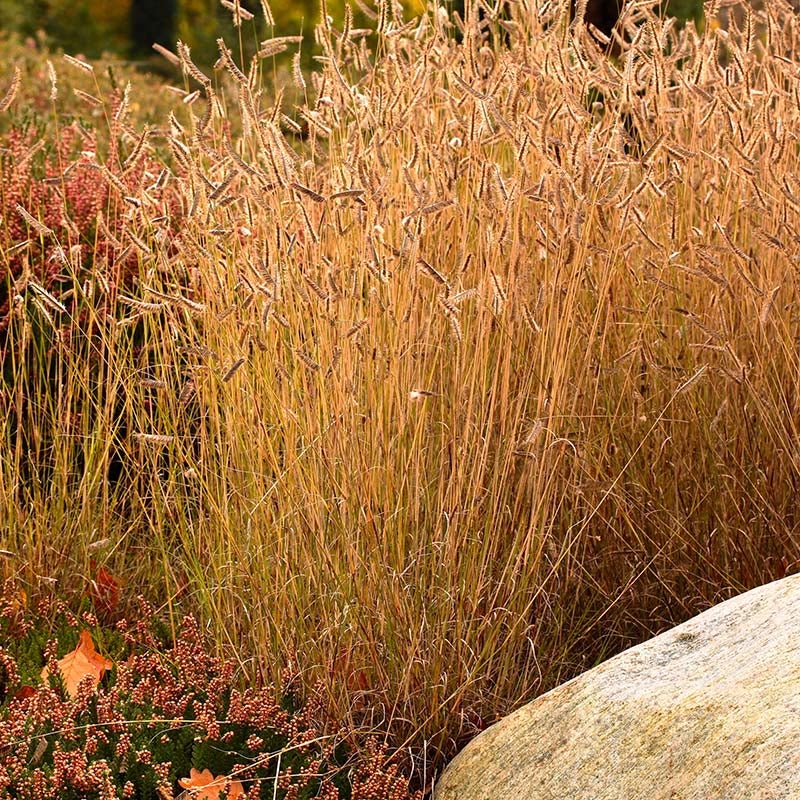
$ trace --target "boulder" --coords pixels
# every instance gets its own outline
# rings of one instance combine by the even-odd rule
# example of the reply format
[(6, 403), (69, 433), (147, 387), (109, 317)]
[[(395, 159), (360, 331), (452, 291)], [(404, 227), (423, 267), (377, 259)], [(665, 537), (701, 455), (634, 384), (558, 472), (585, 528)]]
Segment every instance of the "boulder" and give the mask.
[(722, 603), (671, 630), (626, 651), (525, 705), (476, 737), (450, 764), (435, 787), (434, 800), (775, 800), (800, 797), (800, 574), (752, 590)]

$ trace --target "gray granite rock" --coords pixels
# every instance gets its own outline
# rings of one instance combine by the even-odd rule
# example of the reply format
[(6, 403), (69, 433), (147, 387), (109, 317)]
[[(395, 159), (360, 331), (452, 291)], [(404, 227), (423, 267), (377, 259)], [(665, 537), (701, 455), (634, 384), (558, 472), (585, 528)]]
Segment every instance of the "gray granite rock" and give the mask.
[(450, 764), (436, 786), (434, 800), (770, 800), (800, 799), (800, 574), (758, 588), (720, 604), (681, 625), (619, 655), (529, 703), (479, 735)]

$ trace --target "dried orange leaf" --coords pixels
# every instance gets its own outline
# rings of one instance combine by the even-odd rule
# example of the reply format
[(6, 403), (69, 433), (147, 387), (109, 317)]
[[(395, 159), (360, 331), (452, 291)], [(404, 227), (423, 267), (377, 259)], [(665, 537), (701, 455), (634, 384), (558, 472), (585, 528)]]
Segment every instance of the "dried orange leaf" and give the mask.
[[(96, 652), (89, 630), (82, 630), (80, 634), (80, 640), (76, 649), (58, 661), (59, 672), (65, 685), (69, 697), (75, 699), (79, 683), (87, 675), (91, 675), (95, 687), (103, 677), (105, 671), (112, 668), (113, 662), (103, 657)], [(46, 666), (42, 671), (41, 676), (45, 681), (48, 676), (48, 671)]]
[(11, 608), (14, 613), (18, 613), (24, 610), (28, 604), (28, 598), (27, 593), (21, 589), (12, 593), (10, 598), (11, 602)]
[(90, 581), (85, 594), (92, 599), (97, 609), (103, 613), (110, 614), (116, 611), (119, 603), (119, 580), (109, 571), (102, 566), (98, 568), (95, 559), (91, 559), (90, 564), (94, 576)]
[[(191, 768), (190, 777), (179, 780), (180, 785), (191, 792), (193, 800), (218, 800), (228, 778), (224, 777), (214, 777), (209, 769), (201, 771)], [(230, 785), (227, 795), (228, 800), (233, 800), (244, 795), (244, 790), (240, 781), (230, 781)]]

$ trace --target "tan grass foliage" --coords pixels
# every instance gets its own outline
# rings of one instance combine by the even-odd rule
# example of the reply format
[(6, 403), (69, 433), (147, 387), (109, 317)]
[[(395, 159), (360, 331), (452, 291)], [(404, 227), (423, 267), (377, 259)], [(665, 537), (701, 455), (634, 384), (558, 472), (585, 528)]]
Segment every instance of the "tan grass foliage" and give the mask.
[[(415, 753), (448, 754), (487, 723), (602, 658), (731, 594), (796, 568), (800, 435), (797, 268), (800, 239), (798, 28), (790, 4), (777, 0), (723, 27), (681, 28), (637, 4), (626, 20), (631, 40), (619, 61), (605, 58), (582, 28), (570, 29), (565, 5), (530, 0), (513, 5), (510, 20), (470, 12), (460, 36), (443, 8), (406, 22), (394, 2), (379, 3), (375, 40), (326, 20), (316, 31), (321, 67), (303, 81), (308, 103), (293, 111), (264, 98), (260, 61), (240, 66), (223, 46), (215, 83), (177, 46), (180, 62), (203, 93), (166, 131), (181, 204), (180, 223), (167, 237), (145, 199), (128, 213), (145, 293), (126, 307), (145, 331), (146, 349), (109, 345), (102, 373), (106, 393), (87, 429), (87, 415), (60, 427), (53, 457), (58, 480), (28, 490), (15, 479), (13, 441), (1, 445), (4, 548), (29, 560), (28, 575), (60, 567), (54, 552), (79, 559), (89, 530), (111, 538), (115, 570), (160, 587), (166, 602), (200, 609), (226, 642), (253, 656), (242, 669), (276, 678), (292, 651), (324, 682), (330, 707), (361, 724), (380, 726)], [(64, 395), (39, 418), (42, 425), (61, 425), (71, 402), (91, 403), (96, 379), (66, 357)], [(124, 481), (111, 489), (104, 478), (111, 457), (122, 458)], [(287, 141), (287, 118), (309, 132), (303, 144)], [(293, 42), (284, 38), (263, 42), (263, 57)]]

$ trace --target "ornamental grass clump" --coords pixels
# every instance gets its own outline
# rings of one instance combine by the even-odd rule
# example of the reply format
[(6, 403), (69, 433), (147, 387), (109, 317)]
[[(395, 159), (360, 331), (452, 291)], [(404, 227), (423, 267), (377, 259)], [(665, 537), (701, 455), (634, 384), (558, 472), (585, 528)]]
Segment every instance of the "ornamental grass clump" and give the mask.
[[(271, 687), (235, 688), (237, 662), (210, 656), (195, 619), (185, 617), (172, 644), (155, 621), (154, 609), (140, 598), (139, 622), (120, 621), (113, 631), (101, 629), (91, 611), (73, 615), (63, 603), (43, 604), (34, 615), (24, 611), (24, 594), (7, 588), (0, 607), (0, 638), (8, 644), (0, 650), (0, 795), (21, 800), (152, 798), (166, 800), (186, 790), (189, 796), (267, 798), (336, 798), (408, 800), (408, 786), (373, 740), (366, 747), (367, 756), (356, 763), (349, 759), (342, 729), (324, 733), (316, 725), (324, 717), (317, 703), (302, 703), (292, 691), (288, 675), (280, 699)], [(95, 652), (92, 637), (96, 638), (104, 655)], [(93, 673), (89, 662), (102, 664)]]

